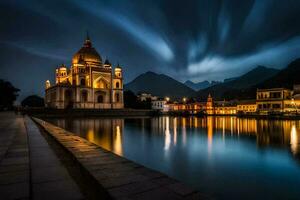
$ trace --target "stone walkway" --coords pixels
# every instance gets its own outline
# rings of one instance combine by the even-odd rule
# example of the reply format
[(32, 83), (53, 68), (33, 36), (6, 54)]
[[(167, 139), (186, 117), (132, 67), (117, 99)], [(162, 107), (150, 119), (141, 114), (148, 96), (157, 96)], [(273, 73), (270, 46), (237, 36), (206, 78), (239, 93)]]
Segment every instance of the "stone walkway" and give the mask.
[(33, 119), (39, 124), (61, 144), (62, 144), (65, 149), (70, 152), (73, 156), (91, 176), (95, 178), (98, 182), (109, 194), (109, 195), (115, 199), (130, 199), (143, 200), (147, 199), (152, 200), (152, 199), (159, 200), (159, 199), (166, 200), (170, 199), (174, 200), (179, 199), (210, 199), (206, 196), (201, 194), (197, 191), (157, 171), (152, 170), (116, 155), (90, 142), (63, 129), (39, 119)]
[(31, 177), (32, 195), (33, 199), (44, 199), (42, 200), (50, 199), (84, 199), (80, 192), (77, 186), (57, 157), (53, 151), (49, 146), (46, 140), (41, 134), (39, 130), (32, 120), (26, 117), (26, 126), (28, 134), (30, 159)]
[(36, 125), (28, 118), (24, 118), (8, 112), (2, 112), (0, 115), (0, 140), (1, 144), (0, 153), (0, 199), (84, 199), (79, 189), (46, 141), (39, 131)]
[(17, 117), (12, 113), (0, 113), (0, 140), (1, 144), (0, 153), (0, 199), (30, 199), (30, 175), (29, 160), (28, 143), (26, 130), (24, 124), (23, 117)]

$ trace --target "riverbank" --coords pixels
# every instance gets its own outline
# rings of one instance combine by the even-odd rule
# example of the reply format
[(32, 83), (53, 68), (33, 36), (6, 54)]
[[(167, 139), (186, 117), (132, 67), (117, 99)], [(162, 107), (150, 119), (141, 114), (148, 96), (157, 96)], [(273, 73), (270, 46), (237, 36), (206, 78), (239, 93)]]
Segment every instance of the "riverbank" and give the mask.
[(40, 118), (55, 118), (64, 117), (62, 118), (69, 117), (143, 117), (159, 115), (158, 111), (150, 110), (128, 109), (72, 109), (68, 110), (60, 109), (56, 109), (36, 108), (32, 108), (28, 109), (22, 109), (22, 113), (32, 116)]
[(70, 110), (56, 109), (36, 108), (22, 109), (22, 113), (32, 116), (40, 118), (57, 118), (80, 117), (119, 117), (123, 118), (140, 117), (165, 116), (182, 116), (186, 117), (191, 116), (201, 117), (212, 116), (233, 116), (241, 118), (267, 119), (276, 120), (300, 120), (300, 114), (295, 115), (289, 114), (290, 115), (284, 114), (260, 114), (254, 113), (244, 114), (238, 113), (240, 114), (206, 114), (202, 112), (192, 114), (188, 112), (184, 111), (177, 111), (161, 112), (156, 110), (146, 109), (103, 109), (72, 109)]

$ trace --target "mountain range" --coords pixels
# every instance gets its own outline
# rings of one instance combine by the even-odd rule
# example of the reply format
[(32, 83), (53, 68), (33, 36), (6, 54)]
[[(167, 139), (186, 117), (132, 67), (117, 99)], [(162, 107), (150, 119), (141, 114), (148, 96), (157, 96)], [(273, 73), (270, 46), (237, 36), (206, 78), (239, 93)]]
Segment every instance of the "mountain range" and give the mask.
[(226, 99), (231, 98), (232, 94), (230, 93), (237, 93), (240, 91), (247, 89), (264, 81), (267, 80), (275, 75), (279, 72), (279, 70), (262, 66), (259, 66), (241, 76), (236, 78), (233, 80), (224, 82), (208, 88), (201, 90), (197, 92), (196, 96), (201, 98), (203, 99), (207, 97), (209, 93), (210, 94), (216, 99)]
[[(170, 77), (163, 74), (159, 74), (152, 72), (147, 72), (140, 75), (132, 81), (124, 86), (126, 90), (130, 90), (136, 93), (141, 92), (146, 92), (163, 97), (168, 96), (175, 98), (188, 97), (197, 97), (198, 99), (205, 100), (210, 93), (216, 100), (231, 99), (251, 99), (255, 98), (256, 88), (266, 88), (283, 87), (292, 89), (294, 84), (300, 84), (300, 59), (297, 59), (290, 63), (287, 67), (280, 70), (263, 66), (259, 66), (240, 76), (228, 79), (226, 79), (222, 82), (211, 85), (215, 82), (210, 83), (207, 81), (196, 83), (189, 81), (182, 83)], [(202, 88), (198, 90), (197, 88)]]
[(221, 82), (215, 81), (210, 82), (206, 80), (207, 81), (198, 82), (196, 83), (189, 80), (187, 80), (184, 84), (192, 89), (196, 91), (210, 87), (220, 83)]
[(170, 77), (163, 74), (159, 74), (152, 72), (148, 72), (144, 73), (135, 78), (134, 80), (129, 83), (124, 85), (125, 90), (130, 90), (136, 94), (140, 92), (145, 92), (162, 97), (166, 97), (166, 96), (174, 98), (188, 97), (193, 96), (195, 95), (195, 91), (182, 83)]

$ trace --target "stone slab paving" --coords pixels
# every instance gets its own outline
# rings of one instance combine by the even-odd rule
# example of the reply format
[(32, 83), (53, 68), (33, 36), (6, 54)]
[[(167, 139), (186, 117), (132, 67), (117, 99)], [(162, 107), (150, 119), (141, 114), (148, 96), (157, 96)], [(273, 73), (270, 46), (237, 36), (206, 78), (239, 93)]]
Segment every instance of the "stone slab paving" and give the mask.
[(0, 187), (0, 199), (6, 200), (15, 199), (84, 199), (79, 189), (66, 170), (61, 164), (57, 157), (39, 131), (35, 123), (31, 119), (9, 112), (0, 112)]
[(26, 130), (24, 125), (24, 121), (22, 116), (17, 116), (11, 112), (0, 112), (0, 140), (1, 144), (0, 149), (0, 199), (30, 199), (30, 177), (29, 160), (28, 143)]
[(164, 200), (171, 199), (210, 199), (208, 196), (204, 195), (193, 189), (159, 172), (152, 170), (128, 160), (104, 149), (72, 133), (39, 119), (35, 118), (33, 119), (39, 124), (56, 140), (68, 151), (72, 154), (72, 155), (92, 177), (94, 177), (98, 182), (109, 194), (113, 199), (157, 199), (155, 200), (164, 199)]
[(54, 199), (84, 199), (78, 187), (58, 158), (45, 139), (41, 134), (38, 128), (34, 122), (26, 116), (25, 121), (26, 127), (28, 134), (29, 146), (30, 160), (31, 176), (32, 198), (35, 199), (51, 200)]

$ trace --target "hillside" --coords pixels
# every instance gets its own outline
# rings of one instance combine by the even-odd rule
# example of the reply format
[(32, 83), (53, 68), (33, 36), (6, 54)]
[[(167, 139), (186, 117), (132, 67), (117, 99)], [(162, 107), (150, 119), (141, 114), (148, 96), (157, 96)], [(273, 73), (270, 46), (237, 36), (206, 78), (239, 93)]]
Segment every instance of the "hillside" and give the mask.
[(274, 76), (268, 79), (261, 83), (256, 85), (257, 88), (268, 88), (283, 87), (292, 89), (294, 84), (300, 84), (300, 58), (299, 58), (290, 63), (287, 67), (283, 69), (278, 73)]
[(170, 77), (163, 74), (157, 74), (153, 72), (147, 72), (143, 74), (142, 74), (137, 77), (132, 81), (124, 86), (125, 90), (130, 90), (137, 94), (137, 93), (141, 92), (145, 92), (162, 97), (168, 96), (172, 98), (178, 98), (194, 96), (196, 92), (182, 83)]
[(206, 89), (207, 88), (215, 85), (221, 83), (221, 82), (214, 81), (210, 82), (206, 80), (207, 81), (198, 82), (196, 83), (189, 80), (184, 83), (184, 84), (190, 88), (196, 91), (203, 89)]
[[(271, 68), (263, 67), (264, 66), (259, 66), (239, 77), (236, 77), (235, 79), (231, 81), (227, 81), (217, 85), (201, 90), (197, 92), (197, 97), (204, 99), (208, 96), (209, 92), (215, 99), (222, 99), (227, 98), (225, 99), (238, 98), (238, 94), (248, 90), (250, 88), (256, 85), (265, 81), (279, 73), (279, 70)], [(249, 98), (253, 95), (249, 93)], [(245, 95), (247, 96), (247, 92)]]

